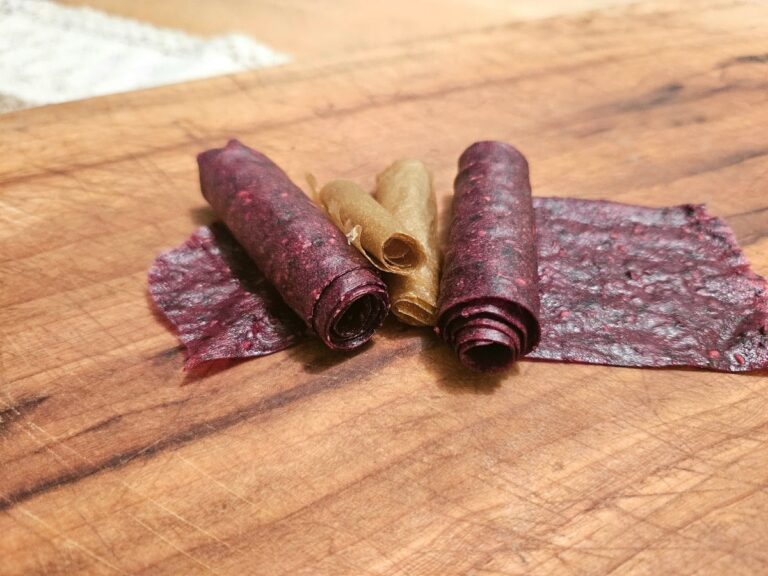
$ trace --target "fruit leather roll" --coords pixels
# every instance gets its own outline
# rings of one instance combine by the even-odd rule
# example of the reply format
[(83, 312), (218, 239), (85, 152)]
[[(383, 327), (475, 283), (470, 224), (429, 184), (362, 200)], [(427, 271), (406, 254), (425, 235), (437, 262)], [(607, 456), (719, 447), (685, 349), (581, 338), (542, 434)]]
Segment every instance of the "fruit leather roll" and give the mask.
[(527, 161), (514, 147), (501, 142), (485, 141), (472, 144), (459, 158), (459, 172), (455, 181), (451, 225), (446, 247), (438, 304), (438, 332), (455, 351), (464, 365), (478, 371), (498, 371), (507, 367), (536, 346), (540, 338), (539, 301), (535, 223)]
[(345, 237), (321, 211), (288, 177), (280, 168), (264, 155), (245, 146), (236, 140), (231, 140), (224, 148), (208, 150), (198, 156), (202, 194), (269, 282), (273, 285), (284, 301), (330, 348), (345, 350), (356, 348), (369, 340), (375, 329), (381, 325), (389, 307), (386, 286), (369, 263), (353, 248), (349, 246)]
[(349, 243), (353, 245), (379, 270), (394, 274), (408, 274), (423, 263), (426, 258), (423, 247), (416, 239), (403, 229), (402, 225), (383, 207), (366, 192), (353, 182), (345, 180), (334, 180), (325, 185), (319, 193), (319, 198), (330, 218), (345, 235)]
[(422, 161), (411, 159), (402, 159), (393, 163), (377, 177), (376, 199), (422, 245), (425, 256), (424, 262), (406, 274), (385, 276), (392, 303), (392, 313), (402, 322), (418, 326), (434, 326), (436, 322), (440, 267), (437, 228), (437, 205), (430, 174)]

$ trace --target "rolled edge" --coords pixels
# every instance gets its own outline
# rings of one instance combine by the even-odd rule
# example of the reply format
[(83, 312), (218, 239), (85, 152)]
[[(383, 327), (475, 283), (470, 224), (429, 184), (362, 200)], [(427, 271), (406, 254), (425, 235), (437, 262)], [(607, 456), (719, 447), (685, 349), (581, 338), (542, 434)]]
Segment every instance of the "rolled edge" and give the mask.
[(383, 265), (382, 270), (394, 273), (407, 273), (421, 266), (426, 261), (426, 255), (421, 245), (414, 237), (409, 234), (401, 232), (397, 232), (388, 237), (384, 242), (382, 246)]
[(455, 348), (461, 363), (473, 370), (487, 373), (504, 371), (518, 359), (519, 351), (517, 344), (513, 337), (503, 331), (479, 326), (467, 326), (459, 332)]
[(495, 372), (504, 370), (532, 350), (539, 341), (540, 333), (539, 325), (532, 313), (526, 309), (515, 304), (493, 299), (479, 300), (458, 305), (442, 313), (438, 320), (438, 331), (442, 337), (451, 347), (465, 366), (479, 372)]
[(425, 327), (426, 326), (434, 326), (436, 314), (436, 307), (426, 300), (416, 297), (400, 297), (392, 300), (391, 307), (391, 311), (400, 321), (413, 326)]
[(430, 172), (422, 161), (404, 158), (395, 161), (376, 176), (376, 198), (383, 207), (389, 211), (420, 244), (424, 251), (424, 262), (408, 274), (385, 276), (392, 302), (392, 312), (401, 322), (415, 326), (435, 326), (437, 319), (437, 295), (439, 287), (439, 275), (440, 259), (437, 244), (436, 200)]
[(326, 183), (319, 192), (318, 196), (320, 203), (331, 220), (347, 237), (349, 242), (378, 269), (384, 272), (401, 275), (409, 274), (426, 262), (426, 252), (420, 241), (404, 230), (394, 216), (358, 185), (352, 181), (337, 179)]
[(383, 322), (389, 309), (389, 299), (386, 286), (380, 278), (370, 270), (359, 268), (346, 273), (333, 280), (322, 293), (315, 306), (313, 317), (313, 327), (316, 333), (328, 347), (338, 350), (351, 350), (363, 345), (372, 337), (375, 331)]

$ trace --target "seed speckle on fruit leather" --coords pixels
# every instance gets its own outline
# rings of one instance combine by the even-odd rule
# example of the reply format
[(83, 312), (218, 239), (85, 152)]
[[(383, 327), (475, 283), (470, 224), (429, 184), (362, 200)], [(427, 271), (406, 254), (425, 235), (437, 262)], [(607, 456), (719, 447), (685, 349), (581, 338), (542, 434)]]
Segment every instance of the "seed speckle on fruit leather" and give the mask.
[(602, 201), (567, 198), (536, 198), (542, 337), (539, 347), (529, 356), (535, 358), (625, 366), (659, 367), (668, 366), (695, 367), (734, 372), (768, 368), (768, 287), (764, 279), (752, 271), (729, 226), (700, 205), (686, 205), (663, 208), (649, 208)]
[(505, 143), (493, 141), (476, 142), (465, 150), (459, 160), (459, 172), (455, 180), (452, 213), (438, 300), (438, 331), (467, 367), (480, 371), (494, 371), (503, 370), (535, 347), (539, 339), (539, 303), (535, 225), (527, 161), (517, 149)]
[[(480, 370), (500, 370), (519, 358), (638, 367), (693, 367), (732, 372), (768, 369), (768, 284), (752, 270), (728, 225), (699, 205), (650, 208), (605, 201), (560, 198), (531, 198), (526, 161), (517, 150), (503, 143), (485, 142), (473, 145), (462, 155), (440, 297), (439, 332), (465, 364)], [(158, 256), (149, 273), (149, 290), (159, 309), (175, 327), (188, 352), (187, 367), (218, 358), (246, 358), (271, 353), (299, 342), (316, 325), (332, 348), (366, 341), (372, 329), (361, 338), (360, 326), (377, 327), (388, 304), (383, 284), (364, 257), (347, 245), (343, 235), (275, 164), (262, 155), (233, 141), (225, 148), (201, 154), (201, 182), (217, 211), (237, 229), (242, 247), (222, 224), (200, 228), (182, 245)]]

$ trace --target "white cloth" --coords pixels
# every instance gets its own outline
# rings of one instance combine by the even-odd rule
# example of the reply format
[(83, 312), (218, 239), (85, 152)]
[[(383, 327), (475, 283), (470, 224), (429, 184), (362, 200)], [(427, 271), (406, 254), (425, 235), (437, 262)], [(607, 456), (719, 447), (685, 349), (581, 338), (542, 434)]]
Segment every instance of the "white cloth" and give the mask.
[(66, 7), (47, 0), (0, 0), (0, 110), (55, 103), (167, 84), (285, 63), (288, 57), (244, 35), (231, 34), (205, 39), (167, 28), (161, 28), (83, 7)]

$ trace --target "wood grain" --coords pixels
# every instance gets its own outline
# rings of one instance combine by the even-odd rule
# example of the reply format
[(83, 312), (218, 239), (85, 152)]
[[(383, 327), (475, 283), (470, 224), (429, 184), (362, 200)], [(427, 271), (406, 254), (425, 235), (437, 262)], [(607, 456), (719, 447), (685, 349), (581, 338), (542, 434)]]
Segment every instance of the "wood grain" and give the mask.
[(377, 172), (397, 156), (419, 156), (434, 169), (443, 212), (460, 150), (477, 138), (504, 138), (527, 152), (535, 194), (606, 198), (655, 206), (703, 201), (731, 224), (758, 272), (768, 275), (768, 58), (766, 5), (745, 1), (649, 4), (460, 33), (245, 74), (0, 116), (0, 332), (0, 574), (475, 574), (760, 574), (768, 571), (768, 374), (730, 375), (681, 370), (642, 370), (526, 362), (497, 380), (462, 372), (444, 345), (428, 332), (389, 323), (366, 349), (352, 356), (329, 354), (318, 342), (195, 377), (184, 374), (176, 340), (153, 315), (146, 298), (145, 272), (157, 250), (180, 243), (197, 224), (212, 218), (198, 192), (194, 154), (235, 135), (268, 154), (302, 185), (305, 176), (353, 178), (370, 187)]
[(498, 0), (393, 0), (385, 2), (372, 2), (368, 0), (339, 0), (320, 2), (313, 0), (221, 0), (214, 2), (203, 0), (131, 0), (56, 0), (62, 4), (90, 7), (116, 15), (137, 19), (157, 25), (181, 29), (194, 34), (213, 35), (234, 32), (245, 33), (299, 59), (368, 49), (388, 44), (419, 40), (425, 37), (445, 35), (506, 23), (577, 13), (612, 6), (631, 3), (635, 0), (547, 0), (507, 2)]

